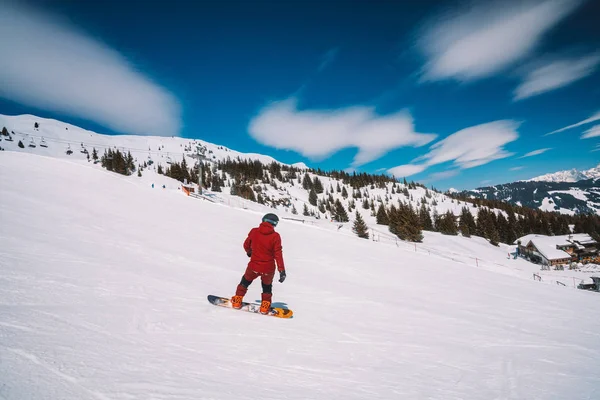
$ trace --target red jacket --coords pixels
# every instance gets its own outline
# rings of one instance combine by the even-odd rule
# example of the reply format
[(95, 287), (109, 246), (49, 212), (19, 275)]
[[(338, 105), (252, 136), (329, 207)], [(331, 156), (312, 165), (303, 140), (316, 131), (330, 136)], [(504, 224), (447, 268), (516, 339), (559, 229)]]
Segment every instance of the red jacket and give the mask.
[(248, 265), (254, 272), (269, 274), (274, 274), (275, 270), (275, 262), (277, 262), (277, 268), (279, 272), (283, 271), (285, 268), (283, 260), (281, 240), (279, 233), (275, 232), (274, 228), (269, 222), (262, 222), (258, 228), (253, 228), (249, 233), (243, 245), (245, 251), (252, 255)]

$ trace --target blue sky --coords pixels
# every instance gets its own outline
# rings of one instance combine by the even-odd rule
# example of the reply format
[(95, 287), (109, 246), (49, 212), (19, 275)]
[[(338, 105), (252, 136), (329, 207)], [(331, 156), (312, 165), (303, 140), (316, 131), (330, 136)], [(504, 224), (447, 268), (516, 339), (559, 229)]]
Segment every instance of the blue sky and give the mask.
[(441, 188), (467, 188), (512, 181), (564, 169), (594, 167), (600, 159), (600, 129), (600, 2), (591, 0), (451, 1), (246, 1), (94, 2), (39, 0), (27, 2), (0, 0), (3, 11), (0, 19), (0, 114), (30, 113), (73, 123), (103, 133), (147, 134), (198, 138), (242, 151), (265, 153), (287, 163), (302, 161), (315, 168), (391, 173)]

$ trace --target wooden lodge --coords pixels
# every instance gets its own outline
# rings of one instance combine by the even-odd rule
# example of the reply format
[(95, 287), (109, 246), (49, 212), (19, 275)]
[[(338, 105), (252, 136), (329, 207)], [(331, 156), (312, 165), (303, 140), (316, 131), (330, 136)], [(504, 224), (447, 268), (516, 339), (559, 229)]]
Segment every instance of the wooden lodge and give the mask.
[(575, 234), (555, 236), (550, 236), (531, 234), (518, 239), (513, 243), (518, 245), (518, 253), (535, 263), (551, 266), (566, 264), (573, 262), (580, 262), (585, 263), (595, 261), (600, 258), (600, 244), (587, 234)]

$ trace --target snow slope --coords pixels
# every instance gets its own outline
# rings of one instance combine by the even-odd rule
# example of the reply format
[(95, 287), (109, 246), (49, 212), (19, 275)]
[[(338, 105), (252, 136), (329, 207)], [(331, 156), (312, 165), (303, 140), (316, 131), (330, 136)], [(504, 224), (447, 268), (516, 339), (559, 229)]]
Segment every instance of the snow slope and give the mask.
[[(334, 229), (284, 220), (280, 225), (289, 280), (274, 285), (274, 301), (286, 304), (296, 312), (292, 320), (283, 320), (214, 307), (205, 301), (208, 294), (231, 295), (248, 260), (240, 245), (251, 227), (256, 225), (262, 213), (192, 199), (175, 190), (160, 190), (80, 162), (12, 152), (0, 153), (0, 399), (266, 399), (591, 399), (600, 397), (600, 327), (598, 294), (502, 275), (390, 243), (363, 240)], [(259, 299), (260, 284), (252, 284), (247, 300)]]
[[(32, 115), (9, 116), (0, 114), (0, 129), (5, 126), (10, 133), (14, 132), (12, 136), (14, 140), (11, 144), (3, 140), (0, 145), (8, 150), (24, 152), (32, 152), (36, 154), (69, 159), (86, 158), (79, 153), (85, 147), (91, 153), (95, 147), (100, 157), (108, 148), (130, 151), (135, 158), (142, 164), (144, 160), (151, 159), (156, 163), (162, 163), (165, 167), (168, 158), (180, 162), (184, 155), (191, 155), (196, 153), (196, 146), (202, 146), (206, 148), (206, 156), (211, 160), (223, 160), (229, 157), (233, 159), (237, 158), (258, 160), (266, 164), (277, 161), (270, 156), (253, 153), (243, 153), (218, 145), (196, 139), (187, 139), (179, 137), (143, 136), (135, 135), (104, 135), (53, 119), (47, 119)], [(17, 148), (17, 143), (20, 139), (26, 145), (24, 149)], [(47, 148), (39, 147), (42, 139), (47, 143)], [(68, 148), (75, 152), (72, 156), (65, 155)], [(301, 168), (306, 167), (303, 163), (295, 163), (296, 167)], [(34, 149), (28, 147), (32, 141), (37, 145)], [(191, 147), (189, 151), (184, 150), (186, 146)], [(38, 122), (38, 128), (34, 127)], [(187, 158), (188, 162), (193, 159)]]
[[(9, 132), (13, 132), (13, 142), (1, 141), (0, 145), (7, 150), (79, 161), (87, 164), (87, 155), (81, 152), (86, 148), (89, 154), (95, 148), (100, 156), (109, 148), (130, 152), (136, 161), (136, 165), (142, 164), (146, 160), (152, 160), (154, 164), (142, 172), (142, 179), (135, 179), (147, 185), (166, 185), (167, 189), (176, 189), (180, 187), (180, 183), (157, 173), (157, 163), (167, 168), (169, 159), (179, 163), (185, 156), (188, 166), (194, 165), (197, 145), (205, 148), (207, 157), (211, 160), (224, 160), (228, 157), (254, 160), (258, 160), (265, 164), (278, 161), (269, 156), (251, 153), (242, 153), (218, 145), (195, 139), (185, 139), (177, 137), (137, 136), (121, 135), (117, 136), (103, 135), (59, 121), (30, 115), (8, 116), (0, 114), (0, 129), (5, 125)], [(319, 176), (325, 189), (345, 188), (350, 197), (345, 198), (335, 190), (331, 193), (334, 200), (339, 200), (348, 211), (350, 202), (354, 201), (358, 210), (368, 224), (375, 225), (375, 217), (371, 215), (371, 211), (361, 208), (362, 201), (366, 198), (374, 202), (375, 206), (396, 204), (400, 201), (409, 203), (417, 209), (425, 200), (433, 215), (434, 208), (440, 215), (450, 211), (456, 215), (461, 214), (462, 207), (466, 205), (476, 214), (477, 210), (474, 205), (456, 201), (443, 194), (430, 191), (427, 198), (425, 189), (421, 187), (411, 189), (400, 183), (395, 186), (398, 192), (392, 193), (392, 184), (388, 183), (385, 188), (360, 187), (361, 198), (353, 199), (353, 188), (337, 179)], [(311, 205), (308, 200), (309, 192), (300, 185), (280, 181), (269, 175), (270, 181), (278, 186), (260, 184), (263, 195), (274, 200), (289, 200), (289, 207), (279, 207), (278, 211), (290, 218), (303, 219), (315, 224), (320, 222), (315, 218), (302, 215), (304, 206), (315, 213), (319, 213), (318, 208)], [(223, 192), (211, 193), (212, 198), (221, 203), (243, 208), (250, 208), (261, 211), (268, 208), (229, 195), (229, 187), (224, 187)], [(306, 164), (296, 162), (293, 166), (307, 170)], [(320, 219), (327, 219), (332, 215), (328, 212), (319, 215)], [(38, 146), (43, 138), (48, 143), (48, 148)], [(406, 188), (409, 193), (408, 197), (399, 190)], [(322, 193), (318, 197), (322, 201), (328, 194)], [(355, 215), (354, 211), (349, 214), (350, 220), (354, 220)], [(17, 144), (20, 139), (25, 147), (21, 149)], [(65, 154), (68, 147), (74, 152), (70, 155)], [(37, 147), (28, 147), (32, 140)], [(316, 174), (310, 173), (311, 179), (316, 178)], [(294, 207), (298, 214), (293, 214)], [(498, 213), (505, 213), (499, 210), (494, 211)]]

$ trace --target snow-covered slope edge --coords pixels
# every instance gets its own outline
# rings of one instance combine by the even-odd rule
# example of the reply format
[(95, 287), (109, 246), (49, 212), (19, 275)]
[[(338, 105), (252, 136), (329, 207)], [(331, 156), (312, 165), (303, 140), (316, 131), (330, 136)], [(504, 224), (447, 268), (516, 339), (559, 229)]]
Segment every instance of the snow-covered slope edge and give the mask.
[[(242, 153), (222, 146), (197, 139), (189, 139), (178, 137), (145, 136), (129, 135), (104, 135), (57, 120), (43, 118), (32, 115), (9, 116), (0, 114), (0, 129), (5, 126), (14, 140), (12, 144), (3, 140), (0, 145), (10, 150), (27, 152), (61, 158), (76, 158), (66, 155), (66, 151), (69, 147), (77, 154), (84, 148), (91, 152), (95, 147), (101, 156), (106, 149), (124, 149), (129, 152), (141, 162), (147, 159), (152, 159), (165, 165), (168, 159), (179, 162), (185, 154), (190, 155), (195, 154), (197, 145), (206, 147), (206, 156), (212, 160), (223, 160), (229, 157), (233, 159), (237, 158), (258, 160), (266, 164), (273, 162), (280, 162), (269, 156), (253, 153)], [(20, 139), (25, 145), (25, 149), (19, 149), (16, 145)], [(305, 163), (295, 163), (297, 168), (306, 168)], [(47, 148), (39, 147), (43, 139), (48, 146)], [(35, 144), (36, 148), (28, 148), (31, 143)]]
[[(278, 228), (283, 238), (289, 278), (284, 284), (275, 284), (275, 301), (286, 303), (295, 311), (295, 319), (285, 321), (208, 306), (206, 294), (231, 294), (248, 260), (240, 245), (248, 230), (255, 225), (261, 214), (195, 201), (170, 191), (156, 191), (110, 173), (68, 161), (7, 152), (0, 154), (0, 212), (2, 244), (0, 263), (0, 383), (2, 398), (118, 399), (235, 398), (287, 399), (326, 398), (330, 399), (401, 398), (470, 399), (508, 398), (579, 399), (595, 398), (600, 382), (596, 369), (600, 353), (600, 320), (584, 317), (600, 313), (597, 294), (521, 280), (471, 268), (455, 262), (298, 223), (283, 221)], [(259, 298), (260, 284), (253, 284), (247, 299)]]

